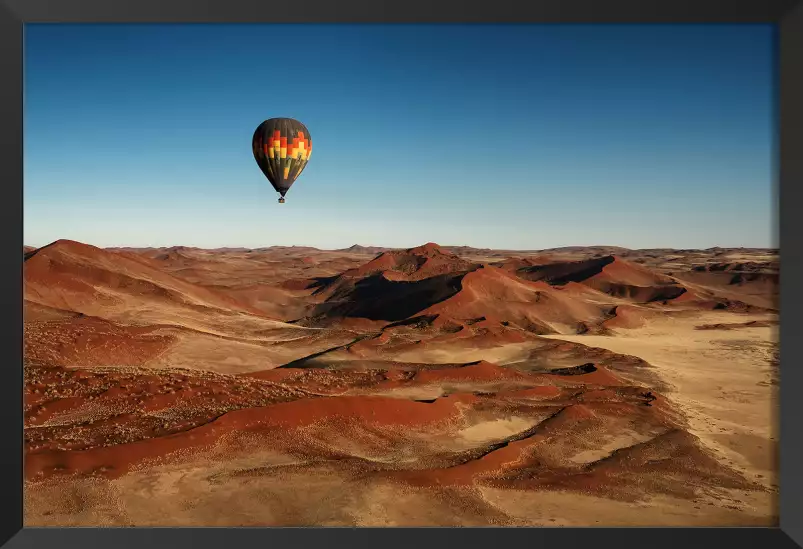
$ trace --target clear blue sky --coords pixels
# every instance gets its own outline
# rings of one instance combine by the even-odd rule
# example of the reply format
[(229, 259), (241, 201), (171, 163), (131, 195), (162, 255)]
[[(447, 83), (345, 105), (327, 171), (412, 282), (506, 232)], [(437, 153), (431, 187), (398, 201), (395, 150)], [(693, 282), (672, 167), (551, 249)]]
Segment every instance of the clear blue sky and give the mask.
[[(36, 25), (25, 26), (25, 120), (24, 239), (31, 246), (67, 238), (102, 246), (230, 246), (309, 245), (332, 249), (352, 245), (414, 246), (431, 241), (442, 244), (519, 249), (602, 244), (632, 247), (774, 246), (774, 30), (767, 25), (497, 25)], [(250, 143), (255, 127), (266, 118), (293, 116), (308, 125), (315, 146), (311, 161), (282, 204), (254, 162)]]

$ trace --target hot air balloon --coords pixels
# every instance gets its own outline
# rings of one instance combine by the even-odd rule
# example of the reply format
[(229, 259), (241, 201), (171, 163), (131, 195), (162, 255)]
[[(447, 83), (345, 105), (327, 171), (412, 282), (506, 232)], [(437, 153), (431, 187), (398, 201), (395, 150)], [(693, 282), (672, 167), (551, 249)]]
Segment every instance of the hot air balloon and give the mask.
[(256, 162), (265, 176), (280, 195), (279, 203), (285, 203), (285, 195), (306, 166), (311, 154), (312, 142), (308, 129), (299, 121), (289, 118), (271, 118), (263, 122), (257, 127), (252, 140), (253, 151)]

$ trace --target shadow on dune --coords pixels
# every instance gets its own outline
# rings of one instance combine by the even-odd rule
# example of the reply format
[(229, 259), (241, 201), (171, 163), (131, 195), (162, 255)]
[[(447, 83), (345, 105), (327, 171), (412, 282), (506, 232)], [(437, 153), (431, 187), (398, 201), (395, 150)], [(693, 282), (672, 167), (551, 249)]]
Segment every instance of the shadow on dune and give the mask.
[(674, 299), (686, 293), (687, 289), (683, 286), (677, 285), (637, 286), (625, 284), (611, 283), (597, 283), (596, 289), (614, 297), (629, 299), (641, 303), (649, 303), (659, 301), (666, 301)]
[(553, 285), (562, 285), (572, 282), (578, 283), (583, 281), (602, 272), (603, 268), (615, 260), (614, 256), (607, 256), (600, 258), (574, 262), (565, 262), (531, 266), (522, 268), (517, 271), (519, 277), (532, 281), (543, 281)]
[(462, 275), (451, 274), (436, 276), (418, 281), (390, 281), (381, 274), (377, 274), (338, 288), (332, 296), (315, 309), (315, 316), (321, 315), (347, 317), (354, 317), (391, 322), (401, 321), (425, 309), (454, 295), (461, 290)]

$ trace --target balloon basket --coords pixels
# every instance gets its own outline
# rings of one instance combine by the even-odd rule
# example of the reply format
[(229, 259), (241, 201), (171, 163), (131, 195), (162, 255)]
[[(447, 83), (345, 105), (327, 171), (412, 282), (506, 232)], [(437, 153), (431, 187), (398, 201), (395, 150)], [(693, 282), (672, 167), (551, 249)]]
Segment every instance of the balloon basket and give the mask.
[(283, 198), (279, 198), (278, 202), (281, 204), (285, 203), (285, 199)]

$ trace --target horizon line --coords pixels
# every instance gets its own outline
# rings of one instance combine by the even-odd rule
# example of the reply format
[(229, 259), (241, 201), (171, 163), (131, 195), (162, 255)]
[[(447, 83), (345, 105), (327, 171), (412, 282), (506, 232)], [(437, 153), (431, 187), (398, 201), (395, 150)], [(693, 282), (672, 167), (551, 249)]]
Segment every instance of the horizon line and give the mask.
[(41, 246), (31, 246), (23, 243), (23, 248), (28, 247), (38, 250), (63, 241), (75, 242), (107, 250), (123, 249), (142, 250), (174, 249), (178, 248), (208, 251), (241, 250), (263, 250), (275, 248), (304, 248), (327, 252), (338, 251), (346, 251), (352, 248), (377, 248), (385, 250), (405, 250), (432, 244), (442, 248), (468, 248), (480, 251), (498, 251), (528, 253), (561, 250), (576, 248), (596, 249), (603, 248), (617, 248), (628, 251), (672, 250), (678, 251), (741, 250), (763, 250), (780, 252), (780, 248), (776, 246), (762, 246), (758, 247), (744, 246), (710, 246), (705, 248), (695, 247), (661, 247), (633, 248), (612, 244), (576, 245), (570, 245), (542, 248), (532, 248), (526, 249), (479, 247), (463, 244), (440, 244), (432, 242), (428, 242), (414, 246), (391, 246), (358, 244), (337, 248), (322, 248), (315, 246), (302, 244), (284, 245), (277, 244), (253, 247), (237, 245), (210, 247), (206, 247), (178, 244), (166, 246), (149, 246), (127, 245), (101, 246), (67, 238), (60, 238)]

